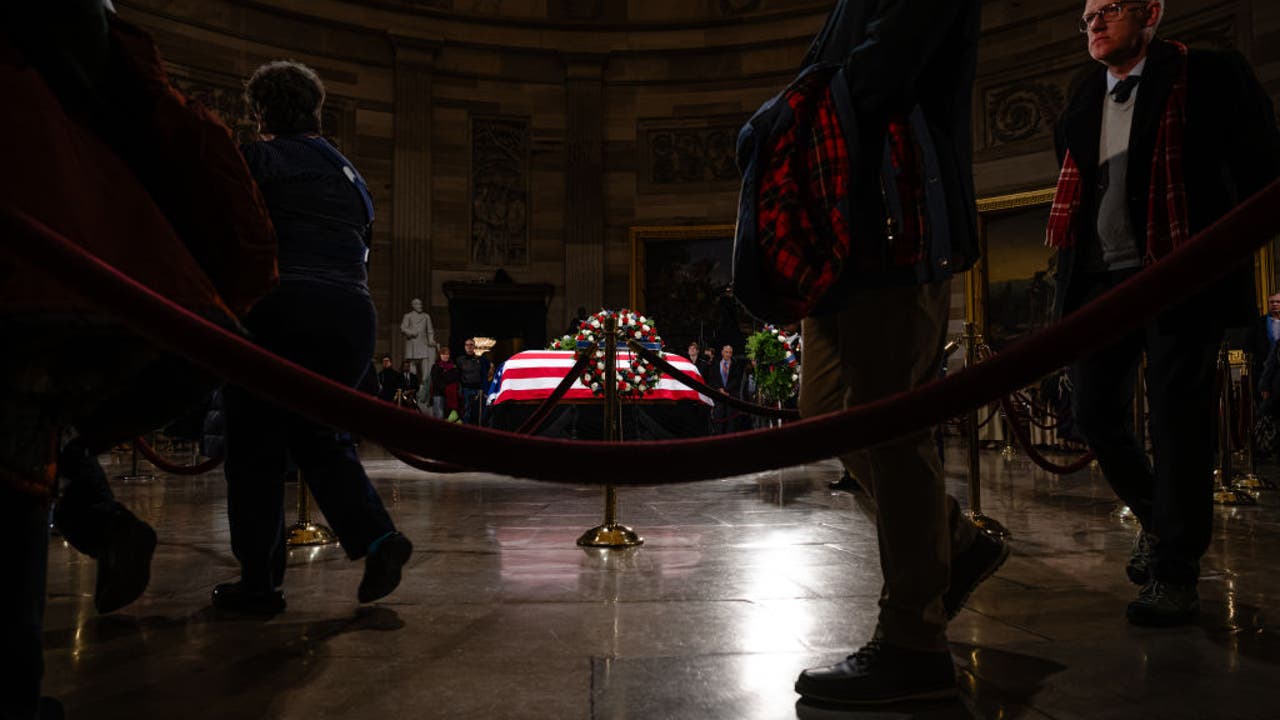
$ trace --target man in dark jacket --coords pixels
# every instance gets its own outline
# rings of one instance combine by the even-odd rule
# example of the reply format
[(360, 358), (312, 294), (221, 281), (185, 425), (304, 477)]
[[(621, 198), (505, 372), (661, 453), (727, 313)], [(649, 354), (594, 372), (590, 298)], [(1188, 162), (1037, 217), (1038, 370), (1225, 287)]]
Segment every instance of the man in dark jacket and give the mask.
[(381, 368), (378, 373), (379, 390), (378, 394), (379, 398), (385, 401), (394, 403), (397, 391), (402, 390), (402, 374), (394, 369), (391, 355), (383, 355), (380, 360)]
[[(743, 364), (734, 360), (734, 350), (732, 345), (724, 345), (721, 349), (721, 357), (719, 361), (706, 367), (706, 381), (709, 386), (724, 395), (736, 398), (740, 398), (743, 381)], [(712, 434), (724, 434), (736, 431), (740, 426), (734, 421), (739, 411), (733, 410), (722, 402), (716, 402), (712, 412)]]
[[(895, 257), (895, 265), (879, 271), (858, 267), (858, 287), (843, 290), (839, 312), (803, 320), (800, 412), (806, 417), (832, 412), (915, 388), (937, 378), (950, 311), (950, 274), (970, 267), (977, 257), (976, 214), (971, 167), (970, 112), (980, 18), (980, 0), (843, 0), (837, 4), (807, 58), (844, 63), (854, 109), (857, 137), (851, 139), (853, 242), (878, 244), (855, 256)], [(875, 500), (883, 584), (877, 630), (869, 643), (841, 663), (802, 672), (795, 689), (808, 699), (855, 705), (955, 695), (957, 684), (944, 630), (975, 586), (995, 571), (1008, 553), (1003, 543), (978, 533), (947, 494), (932, 428), (925, 427), (893, 441), (841, 458), (853, 476), (865, 483)], [(898, 225), (886, 233), (882, 157), (918, 157), (919, 163), (893, 164), (901, 197), (916, 207), (899, 215), (916, 226)], [(923, 249), (903, 254), (906, 264), (899, 263), (896, 243), (909, 230)], [(869, 338), (877, 345), (873, 353), (865, 349)]]
[[(1162, 0), (1115, 2), (1087, 0), (1080, 23), (1091, 57), (1102, 64), (1081, 84), (1058, 123), (1057, 146), (1063, 166), (1048, 232), (1048, 244), (1059, 249), (1056, 312), (1071, 312), (1154, 263), (1274, 179), (1280, 166), (1280, 145), (1271, 104), (1242, 55), (1232, 52), (1189, 51), (1183, 45), (1154, 38), (1165, 9)], [(1139, 518), (1142, 529), (1127, 568), (1129, 579), (1143, 588), (1126, 613), (1133, 624), (1166, 626), (1193, 622), (1197, 615), (1199, 563), (1211, 535), (1215, 359), (1226, 328), (1248, 324), (1255, 312), (1251, 262), (1245, 261), (1222, 281), (1182, 301), (1118, 343), (1083, 359), (1071, 368), (1077, 422), (1112, 487)], [(1131, 429), (1133, 386), (1144, 350), (1154, 468)]]

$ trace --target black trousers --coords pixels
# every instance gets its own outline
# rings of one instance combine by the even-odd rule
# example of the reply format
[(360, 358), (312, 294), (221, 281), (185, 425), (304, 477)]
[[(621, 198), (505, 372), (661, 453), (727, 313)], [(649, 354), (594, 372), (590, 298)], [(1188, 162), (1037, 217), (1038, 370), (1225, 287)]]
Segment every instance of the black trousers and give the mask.
[[(228, 491), (228, 515), (233, 552), (241, 565), (242, 582), (255, 589), (268, 590), (280, 586), (287, 558), (284, 518), (284, 475), (291, 458), (350, 559), (363, 557), (372, 541), (394, 530), (394, 525), (365, 472), (349, 433), (321, 425), (233, 385), (224, 391), (227, 426), (227, 456), (225, 468)], [(256, 306), (245, 321), (256, 343), (327, 377), (354, 387), (364, 374), (373, 352), (376, 316), (369, 296), (340, 288), (302, 282), (282, 285)]]
[(23, 719), (36, 718), (43, 670), (42, 633), (47, 566), (48, 526), (48, 508), (43, 502), (0, 485), (0, 547), (5, 548), (6, 577), (4, 590), (0, 594), (0, 720)]
[[(1199, 560), (1210, 545), (1213, 511), (1212, 491), (1216, 433), (1214, 392), (1216, 357), (1224, 330), (1212, 322), (1190, 321), (1174, 307), (1143, 328), (1070, 367), (1070, 377), (1074, 387), (1074, 411), (1078, 426), (1112, 488), (1137, 516), (1144, 530), (1155, 536), (1153, 578), (1179, 584), (1195, 584), (1199, 575)], [(1074, 281), (1067, 305), (1076, 308), (1133, 275), (1135, 270), (1112, 273), (1080, 273)], [(1153, 465), (1133, 428), (1134, 387), (1143, 351), (1147, 360), (1146, 377)]]

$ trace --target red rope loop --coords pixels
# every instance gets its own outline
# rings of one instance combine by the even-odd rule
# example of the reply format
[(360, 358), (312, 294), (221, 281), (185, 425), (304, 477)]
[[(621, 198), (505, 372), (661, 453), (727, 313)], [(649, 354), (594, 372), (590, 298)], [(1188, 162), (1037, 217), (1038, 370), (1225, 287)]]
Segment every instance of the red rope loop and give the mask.
[(161, 471), (169, 474), (183, 476), (192, 476), (199, 475), (217, 468), (222, 464), (224, 458), (211, 458), (203, 462), (192, 465), (181, 465), (172, 462), (161, 456), (143, 437), (139, 436), (134, 438), (133, 444), (137, 451)]
[[(180, 354), (206, 370), (324, 424), (356, 428), (369, 440), (481, 471), (553, 482), (623, 486), (669, 484), (732, 476), (799, 465), (855, 451), (939, 423), (997, 399), (1120, 338), (1147, 323), (1160, 312), (1223, 277), (1280, 230), (1280, 183), (1278, 179), (1159, 261), (1052, 325), (1011, 344), (997, 357), (918, 388), (838, 412), (765, 429), (709, 438), (630, 442), (574, 441), (526, 436), (443, 422), (376, 400), (272, 354), (156, 294), (18, 208), (0, 205), (0, 235), (7, 238), (0, 252), (33, 263), (155, 344)], [(608, 472), (582, 474), (565, 471), (568, 466), (608, 468)]]
[(787, 408), (778, 408), (759, 405), (725, 394), (688, 375), (665, 360), (657, 353), (632, 340), (628, 340), (628, 345), (632, 350), (651, 362), (671, 378), (698, 392), (711, 398), (718, 403), (722, 403), (735, 410), (744, 413), (778, 419), (790, 420), (799, 419), (798, 410)]
[(1010, 419), (1009, 425), (1013, 435), (1018, 444), (1038, 467), (1054, 474), (1063, 475), (1074, 473), (1082, 469), (1095, 459), (1093, 451), (1088, 451), (1074, 461), (1064, 465), (1056, 464), (1044, 457), (1034, 446), (1031, 442), (1025, 427), (1018, 421), (1020, 418), (1019, 411), (1007, 397), (1000, 400), (1001, 405)]

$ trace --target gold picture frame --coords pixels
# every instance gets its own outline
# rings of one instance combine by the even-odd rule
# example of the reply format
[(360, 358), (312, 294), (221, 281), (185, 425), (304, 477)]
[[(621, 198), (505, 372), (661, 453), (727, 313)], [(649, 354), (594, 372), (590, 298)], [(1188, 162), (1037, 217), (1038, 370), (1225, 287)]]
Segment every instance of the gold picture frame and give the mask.
[[(1012, 246), (1025, 255), (1051, 257), (1055, 252), (1044, 246), (1044, 231), (1055, 192), (1054, 186), (1026, 191), (980, 198), (977, 202), (980, 259), (966, 276), (966, 297), (965, 320), (973, 323), (990, 343), (993, 333), (1000, 334), (1002, 328), (993, 326), (992, 315), (999, 310), (993, 307), (991, 287), (994, 276), (996, 283), (1008, 282), (1012, 273), (1002, 271), (1011, 265), (1027, 267), (1027, 258), (1012, 258), (1000, 256)], [(1266, 298), (1275, 293), (1275, 241), (1266, 244), (1255, 253), (1254, 261), (1256, 297), (1260, 315), (1266, 313)], [(1019, 222), (1024, 232), (1016, 239), (1001, 237), (993, 248), (994, 234), (1002, 229), (999, 225), (1010, 221)]]
[[(629, 304), (632, 309), (652, 315), (669, 348), (693, 338), (705, 343), (716, 337), (714, 311), (723, 288), (728, 286), (732, 278), (732, 251), (735, 226), (730, 224), (634, 226), (629, 229), (630, 255), (629, 282)], [(663, 272), (672, 275), (672, 267), (677, 270), (681, 280), (678, 284), (673, 277), (655, 277), (655, 273)], [(680, 286), (678, 301), (673, 305), (673, 289)], [(663, 298), (649, 297), (661, 291)]]

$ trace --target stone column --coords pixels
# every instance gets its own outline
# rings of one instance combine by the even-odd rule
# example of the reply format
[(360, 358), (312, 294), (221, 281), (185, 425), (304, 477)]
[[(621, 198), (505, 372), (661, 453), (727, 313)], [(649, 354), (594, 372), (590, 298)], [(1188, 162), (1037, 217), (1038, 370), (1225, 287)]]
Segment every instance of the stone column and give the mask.
[[(394, 104), (393, 198), (390, 307), (379, 322), (392, 325), (392, 354), (398, 360), (403, 357), (404, 341), (398, 329), (403, 314), (409, 310), (411, 300), (416, 297), (422, 300), (427, 311), (431, 313), (431, 145), (432, 77), (434, 62), (440, 42), (391, 34), (395, 60)], [(440, 321), (433, 315), (433, 322)]]
[(564, 265), (565, 317), (553, 320), (557, 333), (579, 305), (591, 313), (599, 309), (603, 301), (605, 208), (604, 199), (603, 146), (604, 142), (603, 71), (607, 55), (565, 55), (566, 75), (566, 114), (564, 236), (565, 260)]

